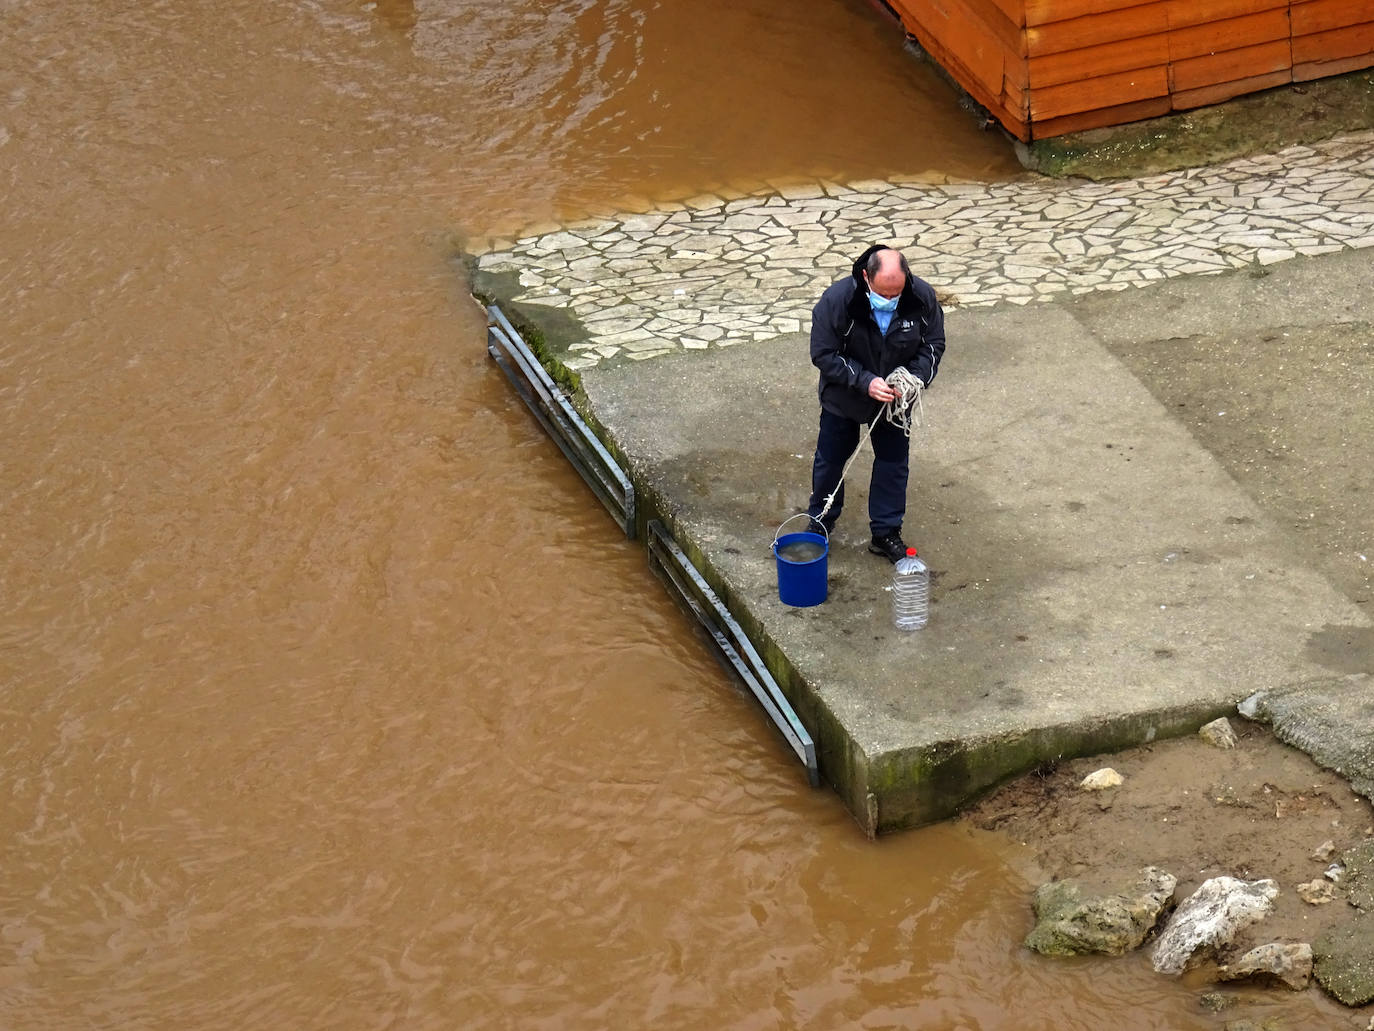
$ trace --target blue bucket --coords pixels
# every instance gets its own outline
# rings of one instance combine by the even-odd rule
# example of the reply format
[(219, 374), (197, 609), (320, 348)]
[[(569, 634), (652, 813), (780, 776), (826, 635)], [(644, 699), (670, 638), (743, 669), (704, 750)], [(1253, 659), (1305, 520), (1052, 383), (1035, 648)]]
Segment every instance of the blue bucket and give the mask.
[[(800, 532), (781, 535), (781, 525), (771, 547), (776, 561), (779, 597), (784, 604), (794, 607), (811, 607), (825, 602), (828, 591), (828, 537), (812, 532)], [(781, 554), (781, 550), (789, 545), (801, 543), (818, 545), (822, 548), (820, 555), (805, 561), (795, 561)]]

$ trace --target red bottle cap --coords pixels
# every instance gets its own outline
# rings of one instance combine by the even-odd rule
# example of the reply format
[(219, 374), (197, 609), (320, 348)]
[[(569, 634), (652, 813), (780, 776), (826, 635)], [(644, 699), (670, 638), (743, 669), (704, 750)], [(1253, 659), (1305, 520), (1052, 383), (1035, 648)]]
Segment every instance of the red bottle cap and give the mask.
[(917, 554), (917, 548), (909, 546), (906, 551), (906, 555), (909, 557), (915, 557)]

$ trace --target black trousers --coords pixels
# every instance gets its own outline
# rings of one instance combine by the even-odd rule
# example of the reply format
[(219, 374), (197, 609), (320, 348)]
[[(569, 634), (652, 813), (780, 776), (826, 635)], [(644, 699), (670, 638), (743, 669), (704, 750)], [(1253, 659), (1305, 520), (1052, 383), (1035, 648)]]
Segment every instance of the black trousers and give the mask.
[[(875, 538), (900, 531), (904, 517), (909, 469), (909, 438), (898, 428), (883, 418), (874, 425), (870, 439), (874, 455), (871, 472), (869, 494), (869, 516), (871, 533)], [(822, 409), (813, 466), (812, 489), (808, 512), (813, 518), (819, 515), (827, 498), (839, 481), (845, 464), (853, 453), (865, 425)], [(828, 529), (832, 529), (842, 510), (845, 490), (842, 483), (834, 502), (823, 521)], [(850, 471), (851, 477), (863, 464), (857, 461)]]

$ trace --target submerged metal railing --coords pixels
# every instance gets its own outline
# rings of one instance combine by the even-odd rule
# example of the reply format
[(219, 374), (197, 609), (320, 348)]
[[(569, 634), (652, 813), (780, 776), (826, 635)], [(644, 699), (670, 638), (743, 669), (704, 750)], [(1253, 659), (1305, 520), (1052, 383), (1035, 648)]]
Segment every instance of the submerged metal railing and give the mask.
[[(564, 395), (515, 328), (495, 304), (488, 307), (488, 352), (534, 415), (630, 539), (636, 536), (635, 492), (629, 478)], [(725, 662), (745, 684), (804, 765), (812, 787), (820, 785), (816, 746), (740, 626), (660, 522), (650, 521), (647, 547), (650, 566), (705, 628)]]
[(650, 566), (696, 617), (711, 637), (723, 658), (749, 689), (806, 768), (811, 787), (819, 787), (820, 779), (814, 742), (742, 629), (661, 523), (655, 519), (648, 524), (647, 548)]
[(535, 416), (629, 538), (635, 538), (635, 493), (629, 478), (564, 395), (523, 339), (496, 304), (486, 308), (488, 316), (488, 353), (505, 374)]

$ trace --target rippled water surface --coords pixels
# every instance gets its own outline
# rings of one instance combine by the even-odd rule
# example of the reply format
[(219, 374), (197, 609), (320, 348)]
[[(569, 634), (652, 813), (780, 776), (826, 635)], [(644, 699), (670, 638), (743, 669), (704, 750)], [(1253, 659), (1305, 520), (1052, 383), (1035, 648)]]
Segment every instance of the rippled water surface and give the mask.
[(1050, 964), (1022, 953), (1026, 887), (1009, 848), (950, 826), (868, 843), (828, 791), (812, 791), (752, 706), (744, 700), (485, 359), (481, 320), (450, 260), (455, 239), (656, 197), (804, 175), (999, 178), (1015, 172), (1005, 146), (974, 128), (935, 76), (905, 54), (891, 19), (862, 0), (566, 0), (377, 0), (0, 1), (0, 968), (0, 1026), (7, 1028), (1213, 1028), (1193, 1001), (1134, 962)]

